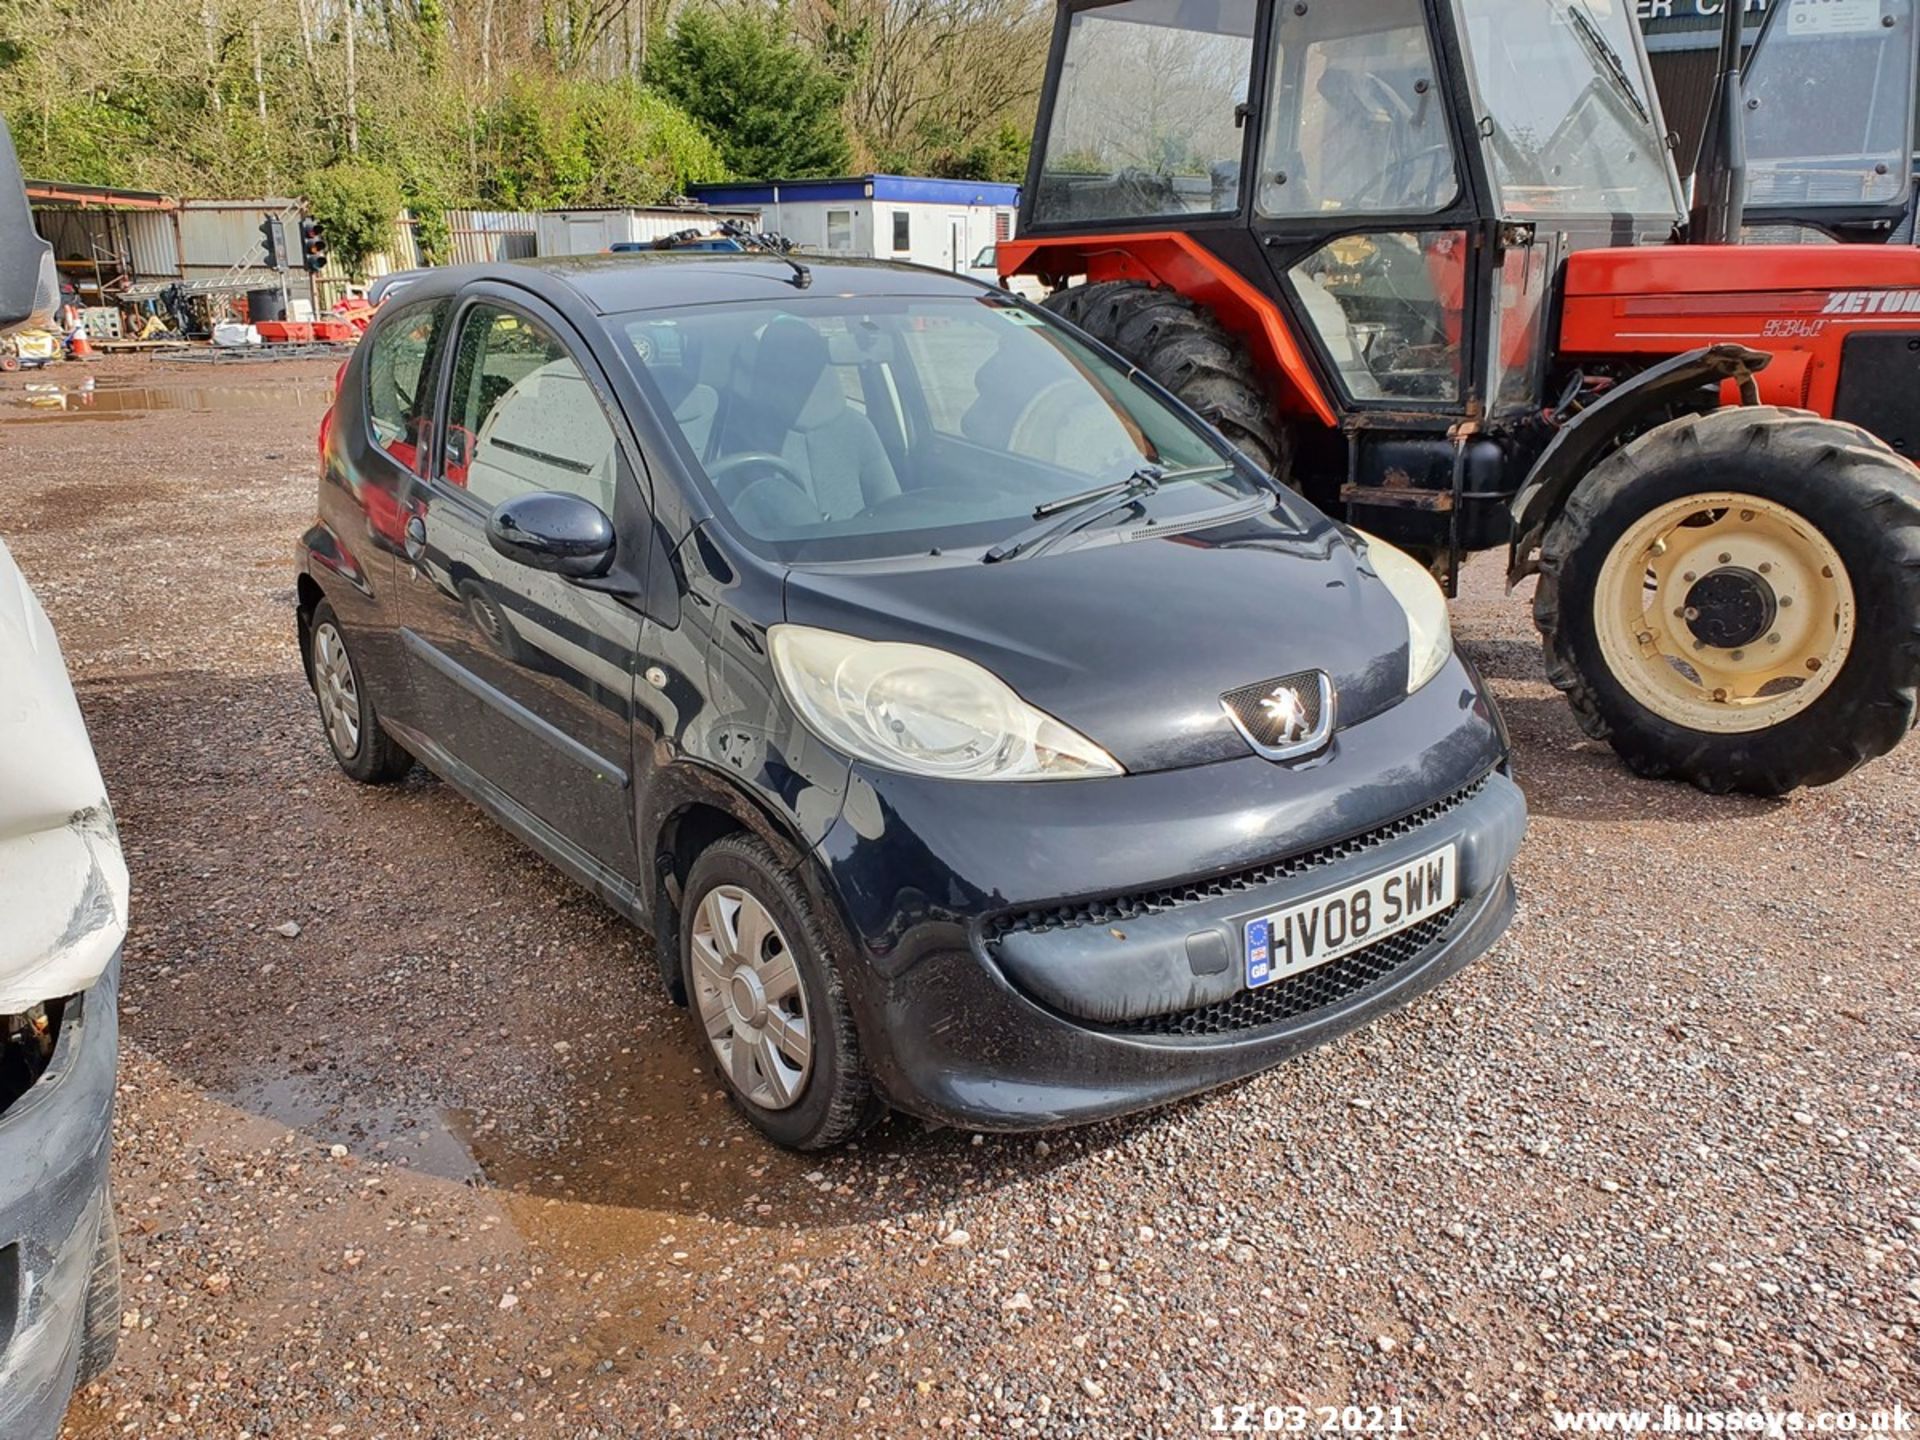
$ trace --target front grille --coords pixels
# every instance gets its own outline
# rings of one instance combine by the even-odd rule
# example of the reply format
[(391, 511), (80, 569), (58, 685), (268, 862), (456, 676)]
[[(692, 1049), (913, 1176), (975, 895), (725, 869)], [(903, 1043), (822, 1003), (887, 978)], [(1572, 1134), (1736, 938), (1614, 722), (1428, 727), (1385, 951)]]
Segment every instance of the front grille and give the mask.
[(996, 917), (985, 924), (984, 939), (990, 948), (1012, 933), (1040, 933), (1089, 925), (1109, 926), (1185, 905), (1257, 890), (1359, 855), (1417, 831), (1479, 795), (1489, 782), (1485, 776), (1455, 793), (1376, 828), (1321, 847), (1245, 869), (1160, 888), (1102, 898), (1073, 905), (1039, 908)]
[(1458, 904), (1386, 939), (1325, 964), (1256, 989), (1242, 991), (1225, 1000), (1181, 1011), (1113, 1023), (1103, 1028), (1128, 1035), (1197, 1038), (1256, 1030), (1304, 1015), (1356, 995), (1384, 981), (1421, 956), (1442, 937), (1458, 910)]

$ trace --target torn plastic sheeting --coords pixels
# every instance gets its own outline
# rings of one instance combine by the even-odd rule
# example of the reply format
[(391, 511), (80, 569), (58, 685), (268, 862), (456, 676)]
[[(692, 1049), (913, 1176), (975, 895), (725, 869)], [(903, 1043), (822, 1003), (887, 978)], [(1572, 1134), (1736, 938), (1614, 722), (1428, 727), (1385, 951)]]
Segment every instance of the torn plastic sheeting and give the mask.
[(97, 978), (126, 934), (128, 877), (100, 774), (51, 624), (4, 544), (0, 541), (0, 918), (0, 1013), (18, 1013), (38, 1003), (84, 990)]

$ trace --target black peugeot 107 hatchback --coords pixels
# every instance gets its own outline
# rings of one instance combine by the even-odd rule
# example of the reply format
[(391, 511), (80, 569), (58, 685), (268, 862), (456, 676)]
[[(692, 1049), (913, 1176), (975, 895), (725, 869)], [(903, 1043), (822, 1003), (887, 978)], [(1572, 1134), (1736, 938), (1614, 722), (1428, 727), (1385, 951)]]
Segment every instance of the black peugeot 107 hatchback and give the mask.
[(421, 275), (382, 309), (344, 372), (323, 432), (319, 519), (301, 540), (299, 634), (327, 740), (350, 777), (389, 782), (420, 761), (653, 936), (666, 991), (686, 1006), (739, 1104), (769, 1137), (809, 1149), (845, 1139), (885, 1106), (972, 1128), (1041, 1128), (1127, 1112), (1255, 1072), (1429, 988), (1489, 947), (1513, 913), (1509, 868), (1526, 822), (1494, 703), (1452, 643), (1441, 590), (1408, 556), (1331, 520), (1265, 476), (1148, 378), (1050, 316), (963, 277), (873, 263), (667, 254), (449, 269)]

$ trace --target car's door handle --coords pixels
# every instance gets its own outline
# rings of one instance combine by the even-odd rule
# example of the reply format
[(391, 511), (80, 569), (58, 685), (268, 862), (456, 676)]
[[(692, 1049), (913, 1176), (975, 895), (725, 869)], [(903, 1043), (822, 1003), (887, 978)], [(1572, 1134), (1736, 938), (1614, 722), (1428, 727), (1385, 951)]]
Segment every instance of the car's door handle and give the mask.
[(404, 528), (404, 547), (409, 560), (418, 561), (424, 553), (427, 542), (427, 536), (423, 518), (416, 514), (409, 517)]

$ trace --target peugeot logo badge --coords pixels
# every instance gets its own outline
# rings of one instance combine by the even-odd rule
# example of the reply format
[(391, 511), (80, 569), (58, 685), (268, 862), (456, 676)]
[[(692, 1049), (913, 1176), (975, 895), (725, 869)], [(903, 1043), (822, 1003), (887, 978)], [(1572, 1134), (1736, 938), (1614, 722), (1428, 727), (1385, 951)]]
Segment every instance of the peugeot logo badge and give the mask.
[(1221, 702), (1229, 721), (1256, 753), (1275, 762), (1300, 760), (1323, 752), (1333, 740), (1336, 693), (1328, 673), (1314, 668), (1252, 683), (1222, 695)]
[(1310, 728), (1306, 716), (1306, 708), (1299, 691), (1290, 685), (1281, 684), (1260, 702), (1261, 708), (1268, 718), (1273, 730), (1274, 737), (1280, 744), (1290, 745), (1306, 738)]

